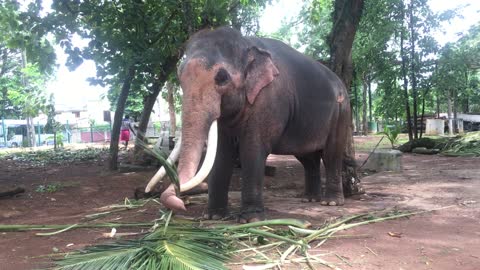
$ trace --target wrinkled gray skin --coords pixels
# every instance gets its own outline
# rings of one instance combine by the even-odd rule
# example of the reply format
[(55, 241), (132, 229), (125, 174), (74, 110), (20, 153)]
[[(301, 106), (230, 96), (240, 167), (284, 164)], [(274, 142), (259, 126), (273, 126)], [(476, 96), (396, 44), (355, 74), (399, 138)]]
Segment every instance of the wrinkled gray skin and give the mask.
[[(192, 36), (187, 45), (186, 58), (179, 68), (178, 73), (183, 91), (183, 114), (182, 145), (178, 169), (180, 181), (184, 183), (193, 176), (196, 171), (210, 124), (218, 118), (219, 132), (218, 150), (213, 169), (208, 178), (209, 201), (207, 218), (217, 219), (227, 215), (228, 192), (235, 154), (233, 137), (239, 140), (239, 155), (242, 166), (241, 211), (239, 217), (239, 222), (249, 222), (264, 219), (264, 205), (262, 192), (264, 187), (264, 168), (268, 154), (294, 155), (303, 164), (305, 171), (305, 195), (310, 200), (318, 200), (323, 205), (344, 205), (341, 175), (342, 160), (350, 117), (350, 107), (346, 90), (340, 79), (326, 67), (277, 40), (254, 37), (243, 37), (238, 31), (228, 28), (219, 28), (214, 30), (203, 30)], [(172, 188), (163, 193), (161, 199), (169, 208), (182, 210), (183, 206), (168, 202), (177, 201)], [(320, 185), (320, 162), (322, 158), (326, 169), (326, 186)]]

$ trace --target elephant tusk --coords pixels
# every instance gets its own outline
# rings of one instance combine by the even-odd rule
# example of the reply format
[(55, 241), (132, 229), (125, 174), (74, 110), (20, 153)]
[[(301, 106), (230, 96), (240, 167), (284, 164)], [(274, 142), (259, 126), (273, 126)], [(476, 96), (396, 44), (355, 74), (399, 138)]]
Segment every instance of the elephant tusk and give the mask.
[[(156, 184), (166, 175), (166, 171), (163, 165), (151, 179), (147, 185), (144, 192), (148, 193), (153, 189)], [(166, 161), (170, 164), (174, 163), (178, 160), (180, 152), (181, 144), (181, 138), (180, 136), (174, 148), (170, 154)]]
[(217, 150), (218, 138), (218, 125), (216, 119), (212, 124), (209, 130), (206, 155), (202, 166), (195, 176), (188, 181), (180, 185), (180, 192), (184, 192), (189, 190), (195, 187), (201, 183), (207, 177), (210, 172), (212, 168), (214, 163)]

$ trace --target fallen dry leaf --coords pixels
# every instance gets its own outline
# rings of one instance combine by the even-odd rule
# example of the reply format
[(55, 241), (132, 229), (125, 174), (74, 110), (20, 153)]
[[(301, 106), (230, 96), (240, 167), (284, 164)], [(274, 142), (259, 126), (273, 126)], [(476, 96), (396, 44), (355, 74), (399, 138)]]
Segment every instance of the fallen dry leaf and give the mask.
[(388, 235), (392, 237), (402, 238), (400, 237), (402, 237), (402, 233), (396, 232), (388, 232)]

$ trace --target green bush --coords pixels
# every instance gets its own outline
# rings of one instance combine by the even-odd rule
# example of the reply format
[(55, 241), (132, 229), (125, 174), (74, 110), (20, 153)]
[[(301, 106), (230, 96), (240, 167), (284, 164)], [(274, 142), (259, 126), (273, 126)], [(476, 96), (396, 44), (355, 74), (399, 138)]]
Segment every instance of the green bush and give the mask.
[(384, 131), (379, 133), (385, 135), (390, 142), (392, 148), (396, 148), (395, 147), (394, 145), (398, 142), (399, 136), (399, 135), (401, 132), (401, 128), (397, 125), (386, 125), (385, 124)]

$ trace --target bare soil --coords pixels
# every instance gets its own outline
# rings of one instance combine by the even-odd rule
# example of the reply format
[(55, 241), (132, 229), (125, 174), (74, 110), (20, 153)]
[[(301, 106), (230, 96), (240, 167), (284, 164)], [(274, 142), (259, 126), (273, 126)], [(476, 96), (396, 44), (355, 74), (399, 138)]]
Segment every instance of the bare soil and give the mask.
[[(316, 203), (302, 202), (303, 184), (303, 169), (297, 160), (290, 156), (269, 156), (268, 164), (276, 167), (276, 176), (265, 178), (265, 201), (268, 218), (293, 217), (308, 220), (316, 227), (333, 218), (368, 212), (393, 209), (400, 211), (419, 211), (451, 206), (447, 208), (410, 217), (357, 227), (343, 233), (357, 237), (345, 239), (331, 239), (318, 249), (313, 249), (310, 254), (325, 253), (324, 259), (344, 269), (480, 269), (480, 159), (403, 154), (403, 171), (398, 173), (384, 172), (369, 175), (365, 173), (362, 182), (366, 191), (365, 195), (347, 199), (343, 207), (324, 207)], [(120, 203), (126, 198), (132, 198), (135, 188), (144, 186), (154, 172), (153, 168), (132, 172), (107, 172), (105, 162), (80, 162), (66, 166), (50, 166), (35, 168), (10, 160), (0, 162), (0, 190), (15, 186), (23, 186), (27, 192), (12, 198), (0, 199), (0, 224), (70, 224), (81, 222), (85, 216), (96, 212), (95, 208)], [(90, 245), (111, 241), (103, 236), (110, 229), (76, 229), (52, 236), (36, 236), (34, 232), (0, 232), (0, 270), (36, 269), (51, 266), (55, 256), (48, 255), (68, 252)], [(141, 208), (107, 216), (101, 221), (124, 222), (149, 222), (158, 217), (158, 206), (153, 203)], [(205, 209), (206, 195), (192, 197), (187, 216), (201, 216)], [(239, 177), (236, 171), (230, 195), (233, 212), (239, 208)], [(51, 183), (63, 183), (57, 192), (36, 192), (39, 185), (45, 185)], [(362, 137), (356, 139), (357, 143), (377, 142), (378, 138)], [(360, 163), (369, 153), (360, 152), (356, 155)], [(297, 265), (281, 269), (301, 269)], [(120, 228), (119, 232), (129, 231)]]

